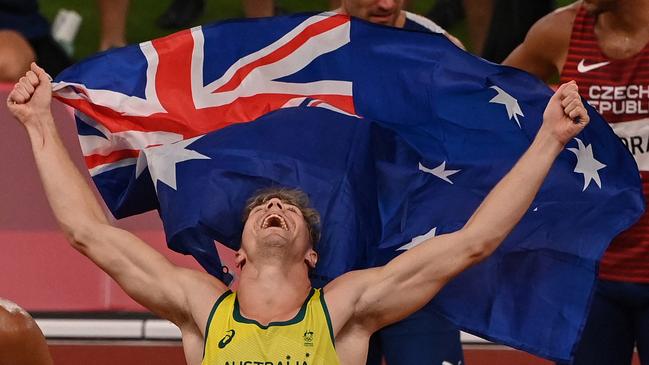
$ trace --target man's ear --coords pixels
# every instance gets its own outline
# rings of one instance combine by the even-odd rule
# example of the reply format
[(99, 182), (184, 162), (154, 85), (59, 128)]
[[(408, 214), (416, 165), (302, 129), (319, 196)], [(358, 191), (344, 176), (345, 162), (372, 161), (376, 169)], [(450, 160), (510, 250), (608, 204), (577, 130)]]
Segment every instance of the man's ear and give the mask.
[(235, 266), (240, 269), (242, 269), (246, 262), (247, 258), (246, 253), (241, 249), (239, 249), (235, 254)]
[(305, 261), (310, 269), (315, 269), (318, 259), (318, 254), (313, 249), (309, 249), (305, 256)]

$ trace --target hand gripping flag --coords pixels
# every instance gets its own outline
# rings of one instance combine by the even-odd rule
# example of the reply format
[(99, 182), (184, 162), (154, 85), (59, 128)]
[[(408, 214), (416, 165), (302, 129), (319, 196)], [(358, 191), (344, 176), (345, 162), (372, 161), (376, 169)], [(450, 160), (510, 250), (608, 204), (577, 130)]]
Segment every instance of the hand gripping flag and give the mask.
[[(163, 38), (97, 55), (61, 73), (55, 85), (56, 97), (77, 109), (78, 134), (89, 171), (112, 213), (119, 218), (158, 208), (171, 249), (194, 256), (211, 274), (221, 275), (214, 239), (234, 249), (239, 248), (244, 201), (257, 189), (269, 186), (298, 187), (307, 192), (322, 215), (323, 237), (318, 245), (321, 258), (312, 281), (320, 285), (347, 271), (381, 264), (430, 237), (460, 229), (488, 192), (529, 146), (542, 121), (542, 114), (552, 92), (543, 84), (524, 72), (488, 63), (458, 49), (442, 36), (387, 28), (329, 13), (253, 20), (230, 21), (184, 31)], [(563, 150), (527, 214), (493, 256), (454, 279), (426, 309), (441, 313), (466, 331), (555, 360), (568, 360), (583, 327), (600, 257), (613, 237), (631, 225), (644, 211), (639, 175), (633, 160), (603, 120), (590, 109), (592, 123)]]

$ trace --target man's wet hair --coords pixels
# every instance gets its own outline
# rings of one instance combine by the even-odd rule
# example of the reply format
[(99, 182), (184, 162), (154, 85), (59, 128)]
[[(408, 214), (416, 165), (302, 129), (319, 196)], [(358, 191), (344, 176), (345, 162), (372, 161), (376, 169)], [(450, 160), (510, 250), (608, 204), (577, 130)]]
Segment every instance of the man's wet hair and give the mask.
[(294, 189), (283, 187), (272, 187), (260, 189), (256, 192), (247, 200), (243, 215), (243, 223), (247, 220), (249, 215), (253, 208), (266, 203), (274, 198), (278, 198), (283, 202), (297, 207), (301, 212), (306, 222), (312, 246), (315, 247), (320, 238), (320, 216), (317, 210), (311, 207), (309, 198), (306, 193), (298, 189)]

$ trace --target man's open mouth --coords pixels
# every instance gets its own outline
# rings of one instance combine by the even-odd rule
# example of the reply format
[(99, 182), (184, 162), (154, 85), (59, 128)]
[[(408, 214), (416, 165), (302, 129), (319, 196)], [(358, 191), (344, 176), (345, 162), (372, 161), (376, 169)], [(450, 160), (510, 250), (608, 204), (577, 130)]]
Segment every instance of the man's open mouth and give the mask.
[(266, 219), (263, 220), (261, 228), (264, 229), (273, 227), (280, 228), (285, 229), (283, 230), (288, 230), (288, 226), (284, 218), (281, 216), (277, 214), (271, 214), (268, 216), (264, 218)]

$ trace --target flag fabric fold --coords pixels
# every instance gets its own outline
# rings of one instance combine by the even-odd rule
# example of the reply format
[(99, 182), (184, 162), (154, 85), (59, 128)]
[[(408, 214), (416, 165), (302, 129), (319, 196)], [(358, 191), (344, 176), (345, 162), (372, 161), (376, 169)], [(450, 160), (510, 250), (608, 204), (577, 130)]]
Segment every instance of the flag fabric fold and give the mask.
[[(440, 35), (392, 29), (329, 13), (230, 21), (179, 32), (171, 36), (101, 54), (80, 63), (59, 74), (54, 87), (56, 98), (76, 108), (79, 138), (89, 171), (112, 213), (119, 218), (158, 208), (171, 249), (194, 256), (211, 274), (222, 276), (214, 239), (236, 250), (240, 244), (244, 201), (257, 189), (269, 186), (297, 187), (307, 192), (322, 215), (323, 235), (318, 247), (320, 260), (312, 281), (319, 286), (350, 270), (385, 264), (391, 258), (431, 237), (460, 229), (492, 187), (512, 167), (537, 133), (552, 90), (525, 72), (487, 62), (460, 50)], [(441, 313), (466, 331), (554, 360), (569, 360), (583, 326), (600, 258), (611, 239), (634, 222), (645, 210), (636, 163), (599, 115), (589, 108), (592, 123), (563, 150), (527, 214), (494, 255), (453, 279), (425, 309)]]

